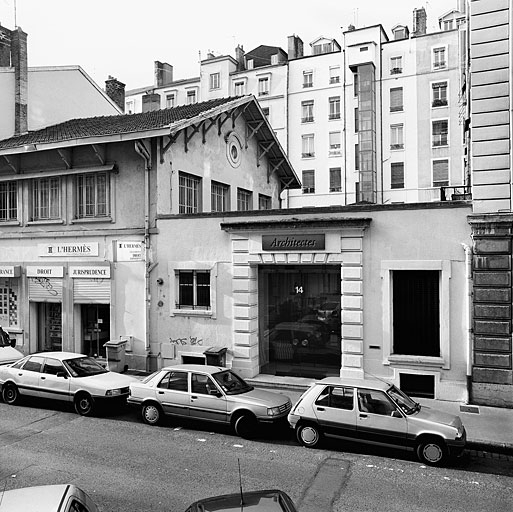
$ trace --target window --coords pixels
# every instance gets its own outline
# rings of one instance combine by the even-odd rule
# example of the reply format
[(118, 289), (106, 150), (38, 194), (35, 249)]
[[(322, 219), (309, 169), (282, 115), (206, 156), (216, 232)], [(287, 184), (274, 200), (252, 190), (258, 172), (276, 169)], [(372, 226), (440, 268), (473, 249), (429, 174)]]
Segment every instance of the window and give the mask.
[(453, 20), (451, 19), (449, 20), (447, 20), (443, 21), (443, 31), (453, 30)]
[(29, 358), (26, 362), (23, 367), (23, 370), (31, 371), (40, 373), (44, 360), (44, 358), (39, 356), (34, 356)]
[(404, 188), (404, 162), (397, 162), (391, 164), (391, 189), (400, 189)]
[(448, 120), (438, 120), (432, 122), (432, 143), (433, 147), (444, 146), (448, 146)]
[(403, 87), (395, 88), (390, 89), (390, 111), (392, 112), (403, 111)]
[(330, 67), (329, 72), (329, 83), (331, 84), (335, 84), (340, 83), (340, 67), (336, 66), (338, 67)]
[(269, 85), (269, 81), (270, 83), (269, 77), (263, 77), (258, 79), (258, 95), (261, 96), (265, 96), (269, 95), (270, 88)]
[(404, 149), (403, 130), (403, 124), (396, 124), (391, 126), (391, 143), (390, 147), (392, 151), (393, 150)]
[(214, 74), (210, 74), (210, 90), (220, 89), (220, 73), (212, 73)]
[(332, 192), (341, 192), (342, 189), (341, 184), (341, 169), (342, 168), (339, 167), (335, 168), (330, 168), (330, 186), (329, 191)]
[(157, 387), (177, 391), (188, 391), (188, 372), (177, 372), (168, 372), (159, 383)]
[(179, 213), (197, 213), (201, 211), (201, 178), (185, 173), (179, 173)]
[(43, 373), (54, 375), (56, 375), (59, 373), (65, 373), (67, 376), (67, 373), (63, 365), (59, 360), (50, 358), (46, 358), (43, 370)]
[(126, 104), (126, 112), (127, 114), (131, 114), (134, 113), (134, 101), (127, 101)]
[(302, 173), (302, 185), (303, 183), (302, 192), (305, 194), (311, 194), (315, 193), (315, 174), (314, 170), (304, 170)]
[(267, 119), (269, 119), (270, 113), (270, 107), (260, 107), (262, 108), (262, 112)]
[(19, 293), (19, 279), (15, 278), (7, 278), (0, 281), (0, 317), (2, 320), (2, 324), (4, 328), (14, 327), (18, 327), (18, 317), (19, 309), (18, 305)]
[(109, 206), (109, 181), (107, 173), (90, 173), (76, 176), (76, 219), (106, 217), (110, 215)]
[(359, 170), (359, 144), (355, 144), (355, 170)]
[(447, 82), (437, 82), (432, 84), (432, 107), (447, 106), (448, 103), (447, 98)]
[(201, 394), (208, 395), (210, 394), (210, 390), (217, 391), (217, 388), (212, 379), (206, 375), (202, 374), (192, 373), (191, 376), (191, 392)]
[(229, 193), (230, 187), (225, 184), (213, 181), (211, 184), (211, 212), (222, 212), (230, 210), (229, 197)]
[(433, 187), (440, 187), (449, 185), (449, 163), (448, 159), (442, 159), (438, 160), (433, 160)]
[(13, 181), (8, 182), (0, 182), (0, 222), (3, 222), (17, 220), (17, 182)]
[(313, 71), (304, 71), (303, 74), (303, 88), (309, 88), (313, 87)]
[(271, 56), (271, 65), (277, 65), (279, 61), (279, 57), (278, 54), (275, 54)]
[(237, 211), (247, 211), (252, 210), (252, 192), (238, 187), (237, 192)]
[(259, 210), (267, 210), (272, 209), (272, 200), (270, 196), (259, 194)]
[(329, 132), (329, 154), (330, 156), (335, 155), (340, 155), (341, 153), (341, 132), (337, 131), (338, 132)]
[(359, 111), (358, 107), (355, 107), (354, 110), (354, 127), (356, 134), (359, 130)]
[(245, 93), (245, 83), (243, 82), (235, 82), (234, 85), (234, 90), (235, 96), (243, 96)]
[(254, 60), (252, 59), (248, 59), (246, 65), (247, 63), (247, 69), (250, 70), (254, 68)]
[(196, 92), (195, 90), (188, 90), (187, 93), (187, 103), (188, 105), (193, 104), (197, 103)]
[(170, 94), (166, 95), (166, 108), (171, 108), (175, 107), (175, 94)]
[(60, 180), (57, 176), (53, 178), (43, 178), (33, 180), (32, 185), (32, 208), (33, 206), (32, 217), (33, 220), (52, 220), (60, 218), (61, 204), (60, 206), (61, 196), (61, 188)]
[(302, 120), (301, 118), (302, 123), (306, 123), (313, 122), (314, 120), (313, 109), (314, 105), (314, 101), (313, 100), (310, 100), (306, 101), (302, 101), (301, 105), (302, 107)]
[(394, 56), (396, 57), (391, 57), (390, 62), (390, 74), (401, 74), (402, 72), (402, 56)]
[(350, 410), (354, 410), (354, 389), (351, 387), (326, 386), (317, 399), (315, 405), (323, 407), (330, 407), (339, 409)]
[(438, 48), (434, 48), (433, 51), (433, 68), (434, 70), (447, 68), (446, 67), (446, 49), (445, 47), (442, 47)]
[(203, 310), (210, 309), (210, 270), (177, 270), (178, 297), (178, 301), (176, 305), (176, 309), (194, 309)]
[(308, 158), (313, 157), (315, 156), (314, 147), (314, 135), (312, 134), (307, 134), (302, 136), (302, 158)]
[(355, 97), (358, 96), (359, 85), (358, 80), (358, 73), (356, 72), (353, 73), (354, 85), (354, 95)]
[(386, 395), (384, 392), (378, 390), (362, 389), (358, 389), (358, 399), (359, 411), (387, 416), (391, 416), (392, 412), (396, 410), (396, 408), (390, 399)]
[(331, 120), (336, 119), (340, 119), (340, 97), (338, 96), (336, 97), (330, 97), (329, 100), (329, 119)]

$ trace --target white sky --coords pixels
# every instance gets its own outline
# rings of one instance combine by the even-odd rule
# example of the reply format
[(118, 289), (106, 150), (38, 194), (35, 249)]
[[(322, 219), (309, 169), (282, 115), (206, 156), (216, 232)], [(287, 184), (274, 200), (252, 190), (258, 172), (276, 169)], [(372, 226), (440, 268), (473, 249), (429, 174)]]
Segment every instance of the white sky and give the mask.
[(457, 0), (255, 0), (76, 0), (0, 0), (0, 24), (12, 30), (16, 24), (28, 34), (28, 66), (51, 66), (80, 65), (102, 89), (109, 74), (125, 83), (127, 90), (152, 84), (154, 61), (158, 60), (173, 65), (175, 79), (198, 76), (200, 52), (203, 60), (209, 50), (216, 55), (234, 54), (236, 44), (241, 44), (247, 52), (262, 44), (281, 47), (287, 52), (287, 37), (295, 33), (303, 40), (305, 47), (319, 36), (332, 37), (342, 42), (341, 32), (350, 24), (360, 27), (381, 24), (390, 38), (392, 27), (398, 23), (407, 24), (411, 31), (413, 8), (426, 7), (428, 31), (438, 30), (438, 17), (457, 6)]

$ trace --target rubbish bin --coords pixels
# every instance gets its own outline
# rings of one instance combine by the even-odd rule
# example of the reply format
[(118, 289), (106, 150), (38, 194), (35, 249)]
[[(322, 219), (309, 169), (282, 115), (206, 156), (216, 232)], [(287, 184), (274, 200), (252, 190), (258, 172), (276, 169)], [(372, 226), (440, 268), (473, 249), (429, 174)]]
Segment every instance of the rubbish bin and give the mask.
[(226, 355), (227, 347), (212, 347), (203, 352), (206, 357), (206, 365), (221, 366), (223, 367), (226, 366)]
[(106, 349), (107, 357), (107, 366), (108, 370), (113, 371), (120, 373), (125, 372), (128, 368), (125, 362), (125, 352), (127, 341), (126, 339), (122, 339), (118, 340), (112, 340), (108, 341), (103, 345)]

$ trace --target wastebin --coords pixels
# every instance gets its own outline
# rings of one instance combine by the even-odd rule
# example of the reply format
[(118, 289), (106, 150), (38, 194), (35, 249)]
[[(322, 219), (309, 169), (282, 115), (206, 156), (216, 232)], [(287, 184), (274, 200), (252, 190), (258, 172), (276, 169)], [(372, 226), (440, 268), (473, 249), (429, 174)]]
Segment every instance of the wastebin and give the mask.
[(226, 355), (227, 347), (212, 347), (203, 352), (206, 357), (206, 365), (221, 366), (223, 367), (226, 366)]
[(126, 339), (122, 339), (118, 340), (112, 340), (108, 341), (103, 345), (106, 349), (107, 357), (107, 366), (108, 370), (116, 372), (121, 373), (127, 370), (128, 368), (125, 362), (125, 352), (127, 341)]

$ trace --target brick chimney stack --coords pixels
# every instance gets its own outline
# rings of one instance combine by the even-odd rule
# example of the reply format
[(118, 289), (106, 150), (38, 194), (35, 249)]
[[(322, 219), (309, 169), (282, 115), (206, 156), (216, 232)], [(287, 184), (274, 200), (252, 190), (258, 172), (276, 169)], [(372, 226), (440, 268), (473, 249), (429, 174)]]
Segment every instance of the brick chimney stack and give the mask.
[(235, 58), (237, 62), (237, 70), (242, 72), (245, 68), (245, 58), (244, 60), (245, 53), (242, 45), (238, 45), (235, 49)]
[(297, 35), (293, 35), (288, 37), (288, 60), (291, 60), (303, 57), (303, 41)]
[(427, 31), (427, 16), (426, 11), (423, 7), (421, 8), (413, 10), (413, 28), (412, 37), (423, 35), (425, 35)]
[(11, 33), (11, 63), (14, 68), (15, 74), (15, 135), (20, 135), (28, 132), (28, 71), (27, 48), (27, 34), (19, 27)]
[(173, 66), (167, 63), (163, 63), (159, 61), (154, 61), (154, 70), (155, 78), (154, 82), (156, 87), (159, 87), (167, 85), (173, 82)]
[(118, 105), (122, 112), (124, 112), (125, 106), (125, 84), (117, 80), (115, 77), (110, 76), (105, 82), (105, 90), (107, 95)]

